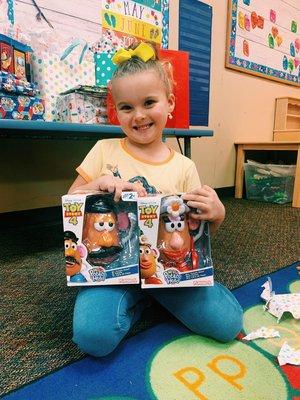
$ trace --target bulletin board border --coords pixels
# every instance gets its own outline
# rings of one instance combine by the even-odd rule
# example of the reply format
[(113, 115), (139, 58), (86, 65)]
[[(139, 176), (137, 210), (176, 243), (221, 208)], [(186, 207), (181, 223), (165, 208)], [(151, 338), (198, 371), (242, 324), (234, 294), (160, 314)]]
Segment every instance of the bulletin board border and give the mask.
[(237, 21), (237, 10), (238, 0), (228, 0), (227, 29), (226, 51), (226, 55), (225, 66), (228, 68), (259, 77), (272, 80), (286, 84), (300, 87), (300, 79), (299, 75), (298, 78), (291, 74), (263, 65), (235, 56), (236, 29)]

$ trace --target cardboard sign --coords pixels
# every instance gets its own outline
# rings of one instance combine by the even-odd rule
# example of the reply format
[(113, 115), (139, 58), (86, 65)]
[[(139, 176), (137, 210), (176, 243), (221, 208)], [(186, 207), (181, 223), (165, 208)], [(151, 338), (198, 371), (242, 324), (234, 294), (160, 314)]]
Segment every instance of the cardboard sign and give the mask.
[(107, 36), (107, 32), (113, 31), (119, 39), (121, 47), (127, 47), (138, 39), (152, 42), (160, 45), (162, 41), (162, 9), (161, 0), (154, 1), (148, 0), (133, 1), (117, 0), (114, 1), (106, 0), (102, 2), (102, 11), (101, 15), (102, 31), (103, 37)]

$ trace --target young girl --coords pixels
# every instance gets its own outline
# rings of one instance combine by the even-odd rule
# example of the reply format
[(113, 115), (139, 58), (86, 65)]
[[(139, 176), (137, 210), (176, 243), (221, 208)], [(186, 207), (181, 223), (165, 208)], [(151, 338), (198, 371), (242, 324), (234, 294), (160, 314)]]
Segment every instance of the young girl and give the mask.
[[(79, 190), (103, 190), (115, 193), (115, 200), (119, 200), (122, 190), (137, 191), (140, 196), (157, 192), (168, 194), (184, 192), (184, 198), (189, 206), (202, 211), (191, 215), (194, 219), (210, 221), (210, 231), (214, 233), (224, 219), (225, 213), (224, 207), (214, 190), (207, 186), (202, 186), (194, 163), (189, 159), (171, 149), (162, 140), (162, 132), (167, 120), (174, 109), (175, 101), (172, 91), (173, 84), (170, 64), (159, 61), (153, 47), (149, 44), (141, 42), (134, 50), (119, 50), (112, 59), (118, 66), (111, 82), (112, 95), (118, 117), (123, 131), (126, 135), (125, 139), (111, 139), (98, 141), (77, 169), (78, 176), (70, 188), (69, 194)], [(143, 310), (149, 303), (149, 293), (193, 332), (224, 342), (234, 339), (242, 327), (242, 309), (231, 292), (217, 282), (213, 287), (142, 290), (136, 285), (118, 286), (108, 286), (83, 288), (78, 294), (75, 305), (73, 326), (74, 332), (73, 340), (83, 351), (95, 356), (103, 356), (113, 351), (140, 317)]]

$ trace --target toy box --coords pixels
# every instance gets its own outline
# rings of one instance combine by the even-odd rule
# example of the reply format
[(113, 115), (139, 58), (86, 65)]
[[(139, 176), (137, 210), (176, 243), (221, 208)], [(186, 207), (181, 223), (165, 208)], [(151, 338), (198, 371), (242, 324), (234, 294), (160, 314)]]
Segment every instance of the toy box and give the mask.
[(206, 221), (201, 222), (190, 217), (190, 209), (179, 195), (169, 196), (159, 196), (153, 196), (138, 198), (138, 218), (140, 230), (140, 275), (142, 288), (179, 287), (211, 286), (214, 284), (209, 231), (209, 225)]
[(83, 86), (81, 85), (61, 94), (57, 98), (57, 121), (65, 122), (84, 123), (88, 123), (103, 124), (107, 123), (107, 109), (106, 105), (107, 95), (107, 88), (102, 88), (94, 86)]
[(62, 196), (63, 223), (67, 282), (68, 286), (139, 284), (139, 232), (137, 220), (137, 213), (136, 192), (123, 192), (122, 199), (117, 203), (113, 201), (113, 194), (99, 192), (92, 194), (76, 194)]
[(264, 164), (248, 160), (248, 162), (244, 164), (247, 199), (282, 204), (291, 202), (293, 193), (295, 173), (295, 165), (286, 165)]
[(30, 97), (26, 95), (11, 95), (0, 93), (0, 119), (30, 120), (44, 120), (44, 102), (42, 99), (35, 97)]

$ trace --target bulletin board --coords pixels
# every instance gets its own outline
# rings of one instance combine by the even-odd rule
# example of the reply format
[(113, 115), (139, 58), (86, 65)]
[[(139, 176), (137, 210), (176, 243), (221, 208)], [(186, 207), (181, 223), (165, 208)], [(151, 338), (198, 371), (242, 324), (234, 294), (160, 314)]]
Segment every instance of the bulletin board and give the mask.
[(227, 37), (226, 60), (226, 67), (270, 79), (297, 86), (300, 85), (300, 0), (228, 0), (228, 22)]

